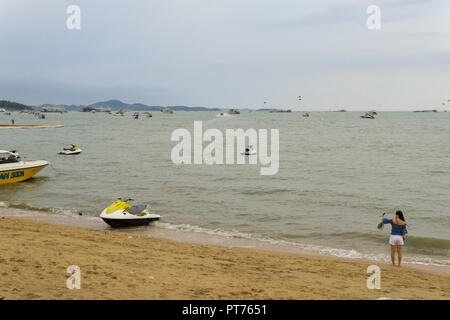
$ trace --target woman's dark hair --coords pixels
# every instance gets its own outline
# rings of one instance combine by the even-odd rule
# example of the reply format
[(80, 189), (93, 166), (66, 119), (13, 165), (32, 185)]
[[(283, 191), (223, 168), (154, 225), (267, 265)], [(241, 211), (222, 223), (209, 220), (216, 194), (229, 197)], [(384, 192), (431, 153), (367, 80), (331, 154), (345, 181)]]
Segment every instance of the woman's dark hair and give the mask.
[(396, 211), (396, 215), (398, 215), (398, 216), (402, 221), (406, 222), (402, 211), (398, 210)]

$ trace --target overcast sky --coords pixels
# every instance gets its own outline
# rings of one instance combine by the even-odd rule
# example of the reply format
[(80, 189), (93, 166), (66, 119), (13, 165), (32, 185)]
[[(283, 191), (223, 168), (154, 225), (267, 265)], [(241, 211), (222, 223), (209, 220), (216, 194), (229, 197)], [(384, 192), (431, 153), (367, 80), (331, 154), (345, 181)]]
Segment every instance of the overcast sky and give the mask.
[[(450, 0), (444, 0), (192, 0), (38, 0), (0, 0), (0, 98), (30, 104), (86, 104), (109, 99), (118, 99), (128, 103), (140, 102), (150, 105), (175, 105), (237, 107), (256, 107), (271, 106), (296, 109), (323, 110), (339, 108), (351, 110), (410, 110), (429, 107), (445, 108), (441, 104), (450, 98)], [(66, 27), (67, 7), (73, 3), (81, 8), (81, 30), (70, 30)], [(369, 30), (365, 24), (369, 15), (365, 11), (370, 4), (381, 7), (381, 30)], [(296, 98), (303, 95), (301, 102)]]

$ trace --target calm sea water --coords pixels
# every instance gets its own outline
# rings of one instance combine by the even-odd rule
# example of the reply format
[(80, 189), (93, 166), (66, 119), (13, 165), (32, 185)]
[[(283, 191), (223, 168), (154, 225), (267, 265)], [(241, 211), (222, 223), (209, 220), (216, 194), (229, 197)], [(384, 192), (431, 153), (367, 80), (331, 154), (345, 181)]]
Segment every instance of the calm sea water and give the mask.
[[(359, 119), (360, 112), (335, 113), (329, 112), (312, 112), (310, 118), (302, 118), (301, 113), (277, 114), (254, 112), (222, 118), (216, 117), (217, 112), (178, 112), (172, 115), (153, 112), (153, 118), (132, 119), (130, 112), (124, 117), (116, 117), (100, 113), (94, 114), (71, 112), (67, 114), (47, 114), (47, 119), (39, 120), (30, 115), (15, 113), (10, 117), (0, 114), (0, 123), (10, 123), (11, 117), (18, 123), (65, 124), (63, 129), (0, 129), (0, 149), (17, 149), (23, 157), (30, 159), (46, 159), (52, 164), (28, 182), (0, 186), (0, 201), (12, 207), (48, 210), (53, 213), (71, 215), (79, 212), (95, 217), (117, 197), (130, 197), (150, 205), (152, 211), (163, 216), (161, 227), (216, 233), (224, 236), (263, 239), (314, 247), (321, 251), (342, 256), (387, 259), (389, 226), (383, 232), (376, 229), (380, 212), (386, 212), (391, 219), (395, 210), (400, 209), (404, 211), (409, 231), (405, 250), (406, 260), (412, 263), (434, 263), (450, 265), (450, 143), (450, 113), (383, 112), (374, 120)], [(224, 131), (228, 128), (276, 128), (280, 130), (280, 170), (275, 176), (260, 176), (260, 165), (174, 165), (169, 157), (175, 142), (170, 141), (172, 130), (179, 128), (193, 129), (194, 120), (203, 120), (203, 129), (216, 128)], [(71, 143), (79, 145), (84, 152), (77, 156), (60, 156), (56, 153)]]

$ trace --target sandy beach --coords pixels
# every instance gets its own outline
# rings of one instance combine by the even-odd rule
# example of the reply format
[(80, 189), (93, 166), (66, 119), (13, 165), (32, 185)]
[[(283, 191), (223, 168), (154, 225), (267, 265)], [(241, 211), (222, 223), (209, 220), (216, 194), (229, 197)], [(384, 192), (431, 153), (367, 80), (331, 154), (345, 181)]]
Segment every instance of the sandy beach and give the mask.
[[(121, 232), (92, 230), (71, 226), (40, 222), (27, 218), (1, 217), (0, 225), (0, 299), (377, 299), (383, 297), (398, 299), (450, 299), (450, 280), (448, 275), (405, 267), (399, 268), (381, 264), (381, 289), (369, 290), (366, 286), (366, 268), (374, 262), (367, 261), (313, 256), (261, 250), (194, 244)], [(69, 290), (66, 286), (66, 268), (72, 264), (81, 268), (81, 289)]]

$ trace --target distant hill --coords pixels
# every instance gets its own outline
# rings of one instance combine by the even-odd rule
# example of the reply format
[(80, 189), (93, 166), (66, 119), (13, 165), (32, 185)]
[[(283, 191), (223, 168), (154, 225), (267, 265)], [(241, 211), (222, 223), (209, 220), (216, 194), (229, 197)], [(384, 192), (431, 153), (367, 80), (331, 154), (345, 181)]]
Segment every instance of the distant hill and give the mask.
[(216, 108), (200, 107), (178, 106), (150, 106), (140, 103), (128, 104), (123, 102), (119, 100), (107, 100), (109, 101), (97, 102), (89, 105), (92, 106), (97, 107), (110, 108), (114, 110), (126, 109), (136, 111), (160, 111), (164, 109), (170, 109), (176, 111), (219, 111), (222, 109)]
[[(90, 106), (100, 108), (109, 108), (114, 111), (122, 109), (137, 111), (161, 111), (164, 109), (169, 109), (175, 111), (223, 111), (232, 108), (203, 107), (175, 106), (151, 106), (140, 103), (129, 104), (115, 99), (84, 105), (53, 104), (49, 103), (32, 106), (33, 105), (28, 106), (16, 102), (12, 102), (4, 100), (0, 100), (0, 107), (11, 111), (34, 110), (32, 109), (40, 110), (45, 107), (62, 108), (68, 111), (83, 111), (84, 108)], [(262, 111), (264, 112), (276, 110), (276, 109), (267, 108), (263, 109), (245, 108), (241, 108), (240, 111)]]
[[(45, 104), (39, 105), (34, 108), (39, 109), (43, 107), (50, 107), (63, 108), (69, 111), (82, 111), (86, 107), (90, 106), (100, 108), (109, 108), (114, 111), (122, 109), (130, 110), (135, 111), (160, 111), (164, 109), (170, 109), (174, 111), (218, 111), (218, 112), (230, 109), (231, 108), (204, 107), (176, 106), (150, 106), (145, 104), (139, 103), (128, 104), (116, 99), (104, 101), (85, 105), (81, 105), (51, 104)], [(240, 108), (241, 111), (257, 111), (264, 112), (275, 111), (278, 109), (272, 108), (266, 108), (260, 109), (248, 107)]]
[(109, 101), (98, 102), (90, 104), (89, 105), (89, 106), (106, 108), (110, 108), (113, 110), (125, 109), (129, 107), (131, 105), (121, 102), (123, 101), (117, 100), (107, 100)]
[(217, 108), (199, 107), (178, 106), (169, 106), (166, 108), (176, 111), (221, 111), (224, 109)]
[(200, 107), (178, 106), (150, 106), (140, 103), (135, 103), (131, 104), (125, 103), (119, 100), (106, 100), (108, 101), (96, 102), (91, 104), (85, 105), (76, 105), (54, 104), (43, 104), (35, 107), (39, 109), (45, 106), (64, 108), (69, 111), (82, 111), (84, 107), (91, 106), (101, 108), (109, 108), (115, 111), (122, 109), (137, 111), (160, 111), (167, 108), (176, 111), (220, 111), (224, 109), (216, 108)]
[(31, 107), (20, 103), (3, 100), (0, 100), (0, 107), (1, 109), (5, 109), (9, 111), (16, 111), (33, 110), (33, 108)]
[(136, 111), (159, 111), (165, 108), (161, 106), (149, 106), (141, 103), (137, 103), (131, 104), (125, 103), (119, 100), (107, 100), (109, 101), (98, 102), (91, 104), (89, 104), (89, 106), (106, 108), (110, 108), (112, 110), (117, 110), (124, 109)]

